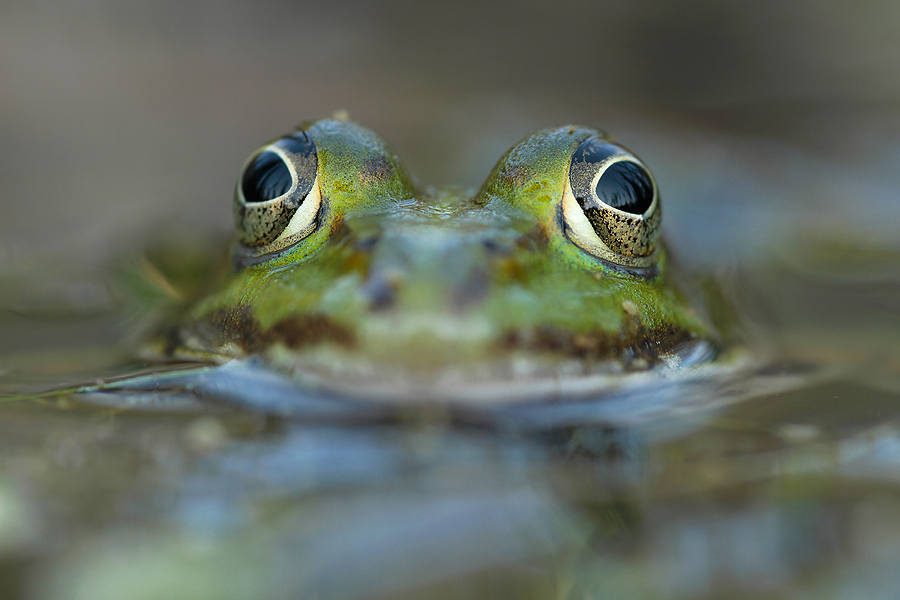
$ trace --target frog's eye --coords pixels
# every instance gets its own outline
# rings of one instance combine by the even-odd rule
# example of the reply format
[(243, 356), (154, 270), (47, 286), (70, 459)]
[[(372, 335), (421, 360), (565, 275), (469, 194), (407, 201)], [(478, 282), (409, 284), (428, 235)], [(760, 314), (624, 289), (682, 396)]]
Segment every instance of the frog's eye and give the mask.
[(624, 266), (643, 267), (654, 264), (654, 252), (659, 235), (661, 213), (657, 186), (651, 174), (639, 159), (627, 150), (600, 137), (594, 136), (582, 143), (572, 156), (567, 184), (563, 200), (563, 210), (567, 234), (572, 241), (595, 256)]
[(237, 232), (241, 244), (255, 249), (259, 253), (273, 252), (293, 244), (314, 231), (321, 201), (318, 190), (316, 148), (311, 139), (304, 132), (300, 131), (275, 141), (255, 152), (245, 164), (235, 191), (234, 211)]

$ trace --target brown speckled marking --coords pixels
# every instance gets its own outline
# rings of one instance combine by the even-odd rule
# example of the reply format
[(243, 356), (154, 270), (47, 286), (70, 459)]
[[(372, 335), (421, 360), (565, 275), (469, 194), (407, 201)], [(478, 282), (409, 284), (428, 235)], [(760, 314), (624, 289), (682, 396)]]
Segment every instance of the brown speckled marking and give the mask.
[(570, 165), (569, 176), (570, 185), (576, 198), (586, 198), (591, 196), (592, 182), (593, 178), (597, 171), (598, 165), (594, 163), (581, 160), (573, 160)]
[(368, 184), (377, 183), (391, 176), (394, 170), (394, 166), (385, 156), (379, 156), (366, 160), (358, 174), (360, 181)]
[(278, 342), (289, 348), (294, 349), (323, 342), (330, 342), (345, 347), (352, 347), (355, 343), (356, 339), (349, 329), (339, 325), (326, 316), (318, 314), (299, 316), (291, 316), (276, 323), (264, 333), (264, 339), (271, 344)]
[(238, 306), (214, 311), (206, 318), (206, 325), (211, 329), (217, 345), (235, 344), (248, 354), (259, 353), (278, 343), (292, 349), (296, 349), (322, 342), (330, 342), (346, 347), (352, 347), (356, 344), (355, 336), (346, 328), (336, 323), (325, 315), (317, 314), (291, 316), (279, 321), (264, 331), (248, 306)]
[(526, 180), (529, 174), (527, 169), (522, 165), (514, 163), (506, 163), (499, 174), (500, 178), (507, 180), (515, 186), (521, 186)]
[(612, 250), (626, 256), (637, 257), (648, 256), (653, 250), (655, 241), (658, 237), (661, 221), (661, 206), (657, 203), (655, 210), (644, 218), (634, 215), (626, 215), (604, 206), (587, 206), (584, 200), (579, 197), (578, 202), (595, 231), (604, 243)]
[(550, 352), (579, 358), (587, 362), (596, 362), (617, 358), (626, 370), (643, 370), (659, 362), (661, 355), (676, 346), (695, 338), (690, 332), (670, 325), (649, 330), (638, 317), (630, 316), (621, 330), (616, 335), (604, 331), (576, 332), (550, 325), (544, 325), (526, 329), (508, 331), (500, 339), (499, 344), (505, 350), (522, 350)]
[(247, 205), (241, 200), (236, 191), (236, 199), (234, 203), (234, 215), (239, 241), (246, 246), (253, 247), (262, 246), (273, 241), (282, 233), (289, 223), (291, 218), (296, 211), (296, 207), (290, 208), (284, 200), (279, 200)]

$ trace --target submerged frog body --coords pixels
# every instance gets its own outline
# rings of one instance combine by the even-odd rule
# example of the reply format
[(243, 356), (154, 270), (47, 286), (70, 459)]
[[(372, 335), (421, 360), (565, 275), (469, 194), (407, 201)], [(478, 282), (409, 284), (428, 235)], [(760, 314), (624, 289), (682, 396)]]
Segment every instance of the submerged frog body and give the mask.
[(701, 307), (678, 290), (659, 232), (661, 213), (658, 189), (652, 175), (636, 156), (597, 130), (572, 126), (541, 130), (517, 144), (499, 161), (477, 194), (417, 187), (386, 143), (367, 129), (344, 120), (328, 119), (308, 123), (255, 151), (245, 164), (236, 187), (234, 205), (237, 234), (232, 254), (233, 270), (218, 290), (189, 309), (181, 324), (161, 341), (157, 352), (167, 358), (220, 362), (249, 357), (304, 387), (355, 397), (421, 401), (441, 399), (496, 400), (547, 398), (592, 393), (626, 373), (665, 369), (711, 360), (720, 344)]

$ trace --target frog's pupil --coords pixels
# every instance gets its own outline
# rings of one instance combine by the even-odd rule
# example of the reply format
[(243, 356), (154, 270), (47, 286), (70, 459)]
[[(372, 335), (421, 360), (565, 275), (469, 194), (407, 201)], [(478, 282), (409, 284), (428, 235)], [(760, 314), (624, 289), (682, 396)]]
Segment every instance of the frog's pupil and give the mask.
[(289, 191), (292, 185), (292, 179), (289, 169), (280, 156), (267, 150), (262, 152), (248, 165), (242, 180), (242, 187), (245, 201), (249, 203), (256, 203), (268, 201), (283, 195)]
[(639, 215), (645, 213), (652, 203), (653, 197), (653, 186), (647, 173), (640, 165), (630, 161), (621, 161), (612, 164), (604, 171), (597, 183), (596, 190), (597, 196), (601, 201), (610, 206), (629, 213)]

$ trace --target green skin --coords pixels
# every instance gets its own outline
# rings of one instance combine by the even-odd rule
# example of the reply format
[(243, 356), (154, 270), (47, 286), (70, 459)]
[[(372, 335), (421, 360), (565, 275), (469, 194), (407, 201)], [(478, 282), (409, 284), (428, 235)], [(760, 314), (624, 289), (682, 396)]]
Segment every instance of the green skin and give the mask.
[(561, 204), (571, 156), (581, 142), (600, 132), (576, 126), (542, 130), (514, 146), (498, 163), (474, 198), (448, 190), (423, 190), (416, 187), (386, 143), (368, 129), (343, 120), (320, 120), (303, 126), (316, 144), (322, 202), (315, 230), (291, 248), (230, 274), (219, 290), (191, 307), (180, 330), (166, 343), (169, 356), (221, 361), (234, 357), (261, 356), (266, 363), (304, 383), (367, 395), (378, 389), (398, 390), (411, 382), (456, 395), (483, 384), (535, 381), (649, 370), (687, 343), (717, 344), (715, 332), (699, 310), (673, 284), (665, 249), (660, 247), (654, 276), (647, 278), (613, 266), (575, 245), (566, 234)]

